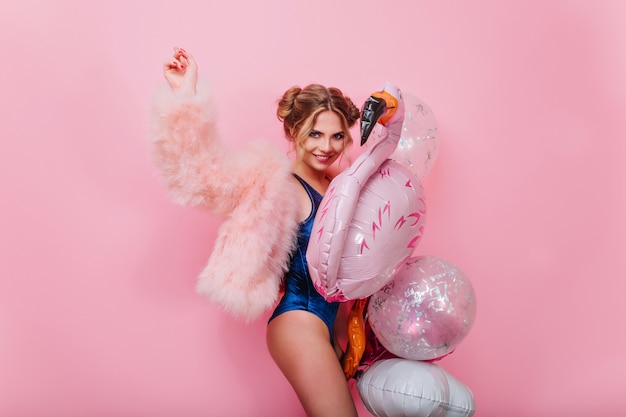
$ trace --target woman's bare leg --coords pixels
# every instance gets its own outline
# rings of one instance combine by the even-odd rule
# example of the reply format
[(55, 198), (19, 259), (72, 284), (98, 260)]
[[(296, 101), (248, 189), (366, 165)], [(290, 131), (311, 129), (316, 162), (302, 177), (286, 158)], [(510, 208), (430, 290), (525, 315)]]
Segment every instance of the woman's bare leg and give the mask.
[(357, 417), (356, 409), (346, 380), (335, 350), (330, 342), (329, 332), (323, 321), (316, 316), (306, 311), (289, 311), (278, 316), (269, 323), (267, 333), (267, 343), (269, 351), (274, 360), (294, 389), (305, 410), (308, 417)]

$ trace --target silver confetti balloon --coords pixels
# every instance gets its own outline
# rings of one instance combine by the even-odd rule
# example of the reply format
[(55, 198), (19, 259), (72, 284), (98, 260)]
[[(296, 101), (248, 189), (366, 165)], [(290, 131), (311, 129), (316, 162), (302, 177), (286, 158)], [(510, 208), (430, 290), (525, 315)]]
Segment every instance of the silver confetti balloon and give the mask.
[(388, 351), (401, 358), (416, 360), (433, 360), (451, 353), (471, 330), (476, 316), (476, 305), (475, 294), (471, 283), (462, 271), (445, 259), (431, 256), (411, 257), (390, 283), (371, 296), (368, 308), (368, 319), (373, 331), (380, 342)]
[(432, 111), (426, 103), (420, 99), (410, 94), (405, 94), (405, 119), (403, 123), (401, 138), (396, 149), (390, 158), (410, 168), (420, 180), (423, 180), (431, 170), (436, 160), (439, 148), (439, 139), (437, 129), (437, 122)]

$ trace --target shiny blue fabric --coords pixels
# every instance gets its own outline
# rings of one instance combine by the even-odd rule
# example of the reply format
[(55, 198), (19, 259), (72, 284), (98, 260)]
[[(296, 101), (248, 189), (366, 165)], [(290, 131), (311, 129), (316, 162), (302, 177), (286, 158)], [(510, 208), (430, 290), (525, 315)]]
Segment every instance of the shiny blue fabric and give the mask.
[(294, 174), (308, 193), (313, 206), (312, 212), (304, 222), (300, 222), (297, 247), (292, 254), (288, 271), (285, 277), (285, 283), (284, 294), (269, 320), (270, 321), (279, 315), (288, 311), (299, 310), (308, 311), (320, 318), (328, 326), (331, 342), (333, 337), (333, 328), (339, 305), (338, 301), (329, 303), (319, 294), (313, 285), (309, 272), (306, 257), (307, 248), (316, 213), (323, 197), (301, 178)]

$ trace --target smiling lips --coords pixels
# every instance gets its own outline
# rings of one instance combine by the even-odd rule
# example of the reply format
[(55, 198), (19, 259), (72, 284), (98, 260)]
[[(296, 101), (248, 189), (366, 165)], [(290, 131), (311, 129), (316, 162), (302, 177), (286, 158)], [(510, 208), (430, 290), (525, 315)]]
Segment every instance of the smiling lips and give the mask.
[(315, 157), (318, 161), (323, 162), (327, 162), (333, 158), (329, 155), (322, 155), (314, 154)]

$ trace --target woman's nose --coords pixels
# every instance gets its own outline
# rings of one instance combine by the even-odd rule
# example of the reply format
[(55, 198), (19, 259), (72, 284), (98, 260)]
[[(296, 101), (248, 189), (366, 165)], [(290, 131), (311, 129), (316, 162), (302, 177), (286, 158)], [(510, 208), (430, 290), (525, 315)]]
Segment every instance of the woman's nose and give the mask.
[(327, 151), (331, 150), (331, 138), (324, 138), (321, 143), (320, 145), (320, 149), (323, 151)]

